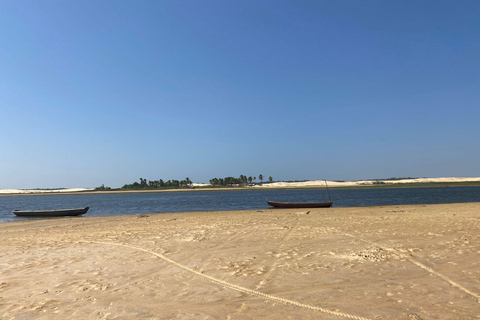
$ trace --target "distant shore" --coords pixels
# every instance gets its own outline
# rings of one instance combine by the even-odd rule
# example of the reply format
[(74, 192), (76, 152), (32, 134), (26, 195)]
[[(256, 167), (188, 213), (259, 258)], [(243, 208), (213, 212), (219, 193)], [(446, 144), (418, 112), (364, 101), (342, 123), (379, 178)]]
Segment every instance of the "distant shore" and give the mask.
[(306, 181), (262, 183), (243, 187), (213, 187), (209, 184), (197, 183), (193, 184), (194, 188), (164, 189), (153, 189), (148, 188), (142, 189), (116, 189), (99, 191), (94, 188), (76, 188), (54, 189), (31, 189), (27, 190), (19, 189), (0, 189), (0, 196), (24, 196), (47, 195), (64, 195), (87, 194), (144, 193), (171, 192), (222, 191), (268, 190), (287, 189), (316, 189), (328, 187), (337, 189), (338, 188), (390, 188), (413, 187), (438, 187), (461, 186), (480, 186), (480, 177), (443, 177), (440, 178), (391, 179), (377, 180), (341, 181), (328, 181), (320, 180)]

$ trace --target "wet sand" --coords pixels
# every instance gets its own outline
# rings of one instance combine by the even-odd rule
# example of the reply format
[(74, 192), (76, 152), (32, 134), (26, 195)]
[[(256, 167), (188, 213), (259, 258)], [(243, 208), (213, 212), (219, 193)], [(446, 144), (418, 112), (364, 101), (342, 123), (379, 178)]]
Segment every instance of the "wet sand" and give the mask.
[(136, 215), (132, 216), (61, 218), (0, 224), (0, 318), (7, 319), (480, 319), (480, 203), (459, 204), (316, 209), (288, 209)]

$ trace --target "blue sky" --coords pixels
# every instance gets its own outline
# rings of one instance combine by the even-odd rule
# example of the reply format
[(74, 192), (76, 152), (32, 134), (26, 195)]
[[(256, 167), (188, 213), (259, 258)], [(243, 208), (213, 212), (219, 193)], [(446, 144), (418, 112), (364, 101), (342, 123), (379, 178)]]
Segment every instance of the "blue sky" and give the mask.
[(0, 7), (0, 188), (94, 187), (102, 184), (118, 187), (139, 179), (190, 179), (195, 182), (205, 182), (214, 177), (264, 174), (277, 180), (324, 179), (345, 180), (398, 177), (480, 176), (480, 1), (167, 1), (1, 1)]

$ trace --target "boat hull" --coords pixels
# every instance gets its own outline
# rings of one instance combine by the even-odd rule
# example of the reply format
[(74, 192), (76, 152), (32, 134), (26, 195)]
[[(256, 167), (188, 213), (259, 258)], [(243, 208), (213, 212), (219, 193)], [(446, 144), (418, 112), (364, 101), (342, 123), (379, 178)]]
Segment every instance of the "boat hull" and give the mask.
[(333, 202), (333, 201), (328, 202), (312, 203), (301, 203), (283, 202), (267, 201), (267, 202), (270, 206), (282, 208), (327, 208), (332, 206)]
[(85, 214), (88, 211), (89, 207), (84, 207), (86, 208), (69, 209), (51, 210), (36, 210), (28, 211), (18, 210), (14, 210), (13, 213), (18, 216), (25, 217), (50, 217), (73, 216), (77, 216)]

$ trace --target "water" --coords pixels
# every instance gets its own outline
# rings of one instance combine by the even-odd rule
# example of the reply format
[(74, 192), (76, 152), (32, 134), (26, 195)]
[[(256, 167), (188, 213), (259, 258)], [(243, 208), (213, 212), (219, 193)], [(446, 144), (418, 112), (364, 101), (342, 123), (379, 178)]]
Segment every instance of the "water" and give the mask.
[[(328, 193), (324, 190), (274, 190), (220, 191), (210, 192), (206, 191), (157, 193), (109, 194), (89, 194), (34, 196), (0, 196), (0, 222), (19, 221), (27, 219), (15, 216), (11, 211), (16, 209), (23, 210), (31, 210), (91, 207), (86, 216), (100, 216), (142, 214), (161, 212), (172, 212), (234, 210), (263, 209), (272, 208), (266, 204), (267, 200), (290, 202), (321, 202), (328, 201)], [(427, 204), (471, 202), (480, 202), (480, 187), (435, 187), (431, 188), (398, 188), (356, 189), (331, 189), (330, 193), (335, 207), (349, 207), (382, 205)]]

